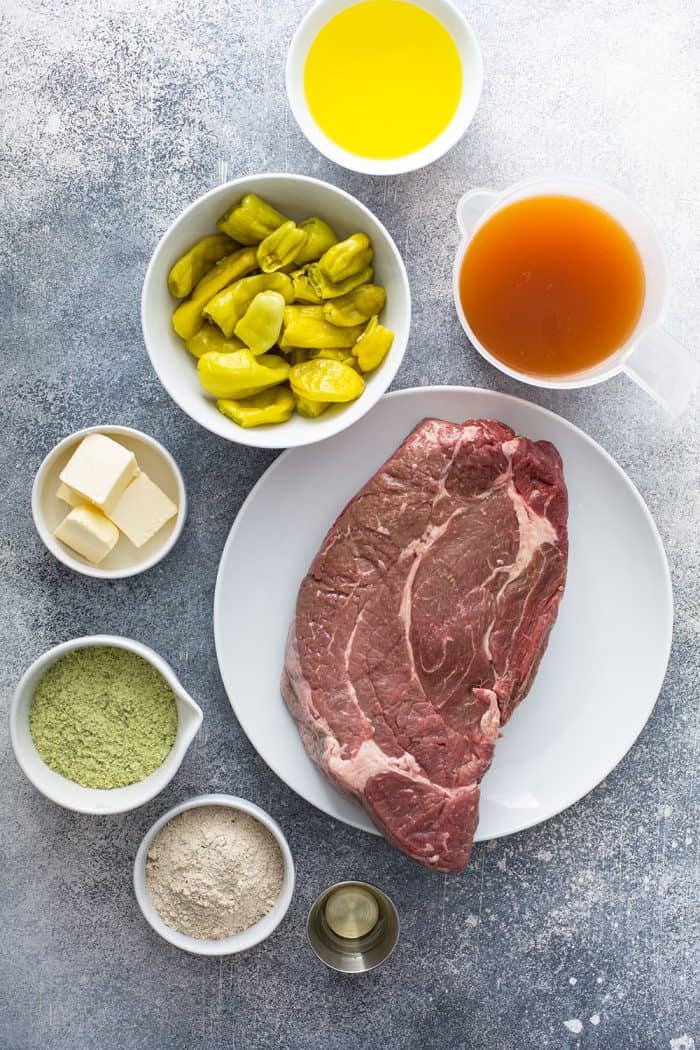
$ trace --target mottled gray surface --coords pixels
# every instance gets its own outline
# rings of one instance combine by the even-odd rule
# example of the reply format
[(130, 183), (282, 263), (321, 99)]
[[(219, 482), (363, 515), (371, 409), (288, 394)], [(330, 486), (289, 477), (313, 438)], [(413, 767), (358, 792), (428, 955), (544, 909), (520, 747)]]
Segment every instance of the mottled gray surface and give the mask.
[[(696, 829), (693, 814), (698, 688), (698, 409), (675, 426), (622, 377), (601, 388), (566, 394), (532, 392), (498, 375), (466, 346), (449, 298), (450, 268), (457, 237), (453, 209), (461, 191), (475, 184), (501, 184), (550, 168), (592, 173), (628, 189), (658, 221), (669, 256), (673, 288), (667, 328), (692, 347), (700, 326), (698, 293), (700, 20), (696, 0), (472, 0), (468, 12), (483, 46), (486, 78), (482, 105), (465, 140), (431, 169), (389, 181), (353, 175), (324, 160), (301, 137), (284, 101), (282, 56), (305, 2), (203, 4), (200, 0), (110, 0), (70, 3), (8, 0), (2, 5), (2, 191), (0, 220), (3, 284), (2, 602), (0, 620), (3, 708), (22, 669), (45, 648), (70, 636), (99, 631), (127, 633), (157, 647), (205, 709), (204, 729), (170, 788), (142, 811), (109, 819), (75, 816), (42, 799), (20, 775), (0, 724), (1, 824), (0, 1046), (5, 1050), (366, 1047), (692, 1049), (698, 1041)], [(139, 292), (146, 263), (160, 234), (184, 205), (216, 182), (221, 159), (232, 176), (267, 169), (314, 173), (355, 193), (386, 222), (407, 262), (415, 306), (412, 340), (396, 386), (448, 382), (493, 387), (534, 398), (581, 426), (615, 456), (644, 494), (665, 540), (676, 590), (676, 632), (670, 668), (659, 702), (638, 743), (608, 779), (579, 804), (539, 828), (476, 848), (465, 874), (448, 878), (423, 871), (383, 843), (329, 820), (286, 789), (254, 753), (232, 715), (217, 672), (212, 634), (212, 600), (217, 560), (233, 517), (252, 484), (274, 457), (221, 441), (192, 424), (167, 398), (150, 369), (139, 330)], [(142, 920), (131, 893), (131, 865), (140, 838), (158, 814), (182, 797), (212, 789), (237, 792), (269, 808), (287, 832), (298, 866), (298, 893), (284, 926), (260, 949), (219, 962), (187, 957), (161, 941)], [(32, 476), (54, 441), (78, 427), (101, 422), (133, 424), (163, 440), (181, 464), (192, 501), (189, 522), (179, 545), (165, 562), (141, 578), (109, 585), (72, 575), (45, 552), (31, 525), (29, 498)], [(392, 893), (400, 904), (404, 936), (389, 966), (366, 979), (349, 980), (321, 969), (304, 945), (303, 923), (310, 900), (327, 883), (345, 877), (368, 877)]]

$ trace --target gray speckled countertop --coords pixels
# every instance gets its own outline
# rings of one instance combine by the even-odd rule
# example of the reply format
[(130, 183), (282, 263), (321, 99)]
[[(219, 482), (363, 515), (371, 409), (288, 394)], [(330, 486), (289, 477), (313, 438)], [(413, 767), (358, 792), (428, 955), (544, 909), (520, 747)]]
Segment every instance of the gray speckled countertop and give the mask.
[[(464, 343), (449, 293), (457, 197), (472, 184), (502, 185), (547, 168), (594, 174), (626, 189), (646, 207), (663, 231), (673, 282), (667, 329), (692, 348), (700, 330), (698, 291), (700, 7), (692, 0), (549, 0), (463, 3), (483, 46), (486, 78), (481, 108), (464, 141), (428, 170), (389, 180), (352, 175), (320, 157), (299, 133), (285, 102), (282, 71), (286, 45), (306, 5), (302, 0), (214, 5), (195, 0), (6, 0), (0, 13), (2, 141), (1, 202), (3, 397), (0, 647), (3, 709), (23, 668), (49, 645), (86, 632), (126, 633), (151, 644), (167, 658), (205, 710), (204, 728), (171, 787), (141, 811), (115, 818), (82, 817), (59, 809), (30, 788), (13, 760), (4, 717), (0, 725), (0, 845), (1, 849), (0, 1042), (1, 1050), (331, 1048), (584, 1048), (693, 1050), (699, 1041), (695, 788), (698, 681), (698, 404), (676, 425), (622, 376), (600, 388), (568, 393), (533, 392), (497, 374)], [(223, 159), (231, 176), (267, 169), (311, 173), (335, 182), (361, 198), (390, 228), (407, 263), (415, 304), (411, 343), (395, 386), (448, 382), (492, 387), (533, 398), (581, 426), (615, 456), (645, 496), (666, 544), (675, 589), (676, 627), (670, 667), (658, 704), (640, 739), (610, 777), (579, 804), (538, 828), (475, 848), (472, 863), (459, 878), (430, 874), (379, 841), (329, 820), (288, 790), (253, 751), (232, 715), (217, 671), (212, 634), (212, 598), (218, 558), (237, 508), (273, 456), (225, 443), (199, 428), (170, 402), (150, 368), (141, 339), (138, 296), (146, 263), (160, 234), (185, 204), (216, 183)], [(131, 865), (139, 840), (158, 814), (183, 797), (208, 790), (238, 792), (271, 810), (287, 832), (298, 866), (298, 892), (285, 924), (259, 950), (220, 961), (191, 958), (164, 944), (142, 920), (131, 892)], [(54, 441), (78, 427), (101, 422), (133, 424), (162, 440), (181, 464), (192, 503), (186, 531), (171, 557), (145, 576), (111, 585), (65, 571), (44, 549), (31, 526), (31, 477)], [(303, 926), (309, 902), (322, 887), (342, 877), (369, 877), (397, 897), (404, 933), (390, 965), (363, 979), (347, 980), (318, 966), (303, 943)]]

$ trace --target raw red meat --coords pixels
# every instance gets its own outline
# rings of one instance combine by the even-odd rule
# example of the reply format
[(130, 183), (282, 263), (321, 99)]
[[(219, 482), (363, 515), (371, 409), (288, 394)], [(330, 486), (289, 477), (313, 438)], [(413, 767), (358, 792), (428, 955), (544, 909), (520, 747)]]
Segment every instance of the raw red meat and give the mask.
[(546, 645), (564, 588), (567, 560), (567, 495), (560, 456), (552, 443), (529, 441), (498, 421), (480, 420), (458, 424), (430, 418), (419, 424), (395, 453), (349, 503), (330, 530), (301, 585), (288, 642), (282, 692), (310, 756), (334, 783), (361, 803), (388, 838), (413, 858), (439, 871), (457, 871), (467, 863), (478, 818), (479, 783), (490, 766), (498, 733), (530, 688)]

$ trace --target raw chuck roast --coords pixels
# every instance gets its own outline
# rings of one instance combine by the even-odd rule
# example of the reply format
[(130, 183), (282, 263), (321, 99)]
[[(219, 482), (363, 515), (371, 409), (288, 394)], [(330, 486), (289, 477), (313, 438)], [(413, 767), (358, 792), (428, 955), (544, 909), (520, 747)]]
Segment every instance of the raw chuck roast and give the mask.
[(552, 444), (520, 437), (499, 421), (478, 420), (457, 424), (429, 418), (420, 423), (384, 465), (352, 499), (331, 528), (302, 583), (288, 642), (281, 690), (310, 756), (335, 784), (362, 804), (383, 833), (409, 856), (438, 871), (455, 872), (467, 864), (478, 819), (479, 784), (490, 765), (498, 733), (531, 686), (556, 617), (565, 582), (567, 561), (567, 495), (560, 456)]

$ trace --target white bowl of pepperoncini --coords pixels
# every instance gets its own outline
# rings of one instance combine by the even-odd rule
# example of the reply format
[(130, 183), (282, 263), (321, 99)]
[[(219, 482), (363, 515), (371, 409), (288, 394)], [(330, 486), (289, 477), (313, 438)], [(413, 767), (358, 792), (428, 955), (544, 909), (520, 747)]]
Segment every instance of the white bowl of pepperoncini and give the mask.
[[(142, 329), (150, 360), (163, 386), (183, 411), (202, 426), (229, 441), (260, 448), (286, 448), (316, 443), (337, 434), (362, 418), (387, 390), (398, 370), (407, 346), (411, 314), (411, 295), (405, 266), (390, 234), (374, 214), (358, 200), (337, 187), (307, 176), (281, 173), (249, 176), (219, 186), (191, 204), (163, 235), (148, 266), (142, 292)], [(381, 295), (378, 324), (390, 341), (381, 358), (365, 368), (358, 347), (378, 317), (357, 313), (358, 323), (335, 317), (337, 305), (347, 301), (345, 280), (301, 299), (299, 261), (262, 273), (252, 272), (267, 265), (263, 250), (268, 240), (260, 215), (281, 223), (280, 238), (287, 232), (295, 238), (309, 222), (321, 221), (334, 237), (330, 251), (343, 251), (352, 241), (362, 242), (363, 270), (349, 276), (350, 294)], [(237, 338), (244, 329), (229, 323), (239, 304), (234, 301), (247, 283), (276, 286), (285, 303), (283, 327), (264, 353)], [(315, 406), (329, 400), (318, 416), (308, 414), (308, 406), (294, 381), (294, 372), (317, 369), (322, 356), (321, 369), (340, 372), (356, 386), (346, 397), (333, 388), (326, 399), (314, 390)], [(194, 285), (172, 279), (198, 249), (216, 244), (222, 230), (231, 238), (228, 256), (219, 259)], [(249, 426), (235, 418), (259, 396), (263, 399), (272, 391), (288, 402), (290, 413), (284, 420)], [(249, 204), (259, 212), (244, 230), (232, 212), (245, 212)], [(316, 266), (320, 272), (326, 254), (301, 266), (312, 278)], [(217, 343), (212, 351), (194, 345), (205, 335)], [(300, 315), (302, 322), (293, 336), (287, 314)], [(238, 388), (244, 371), (247, 378), (239, 393), (226, 392), (229, 383)], [(321, 336), (334, 335), (333, 348), (323, 349)], [(244, 309), (246, 320), (256, 304), (251, 301)], [(247, 253), (254, 257), (241, 273)]]

